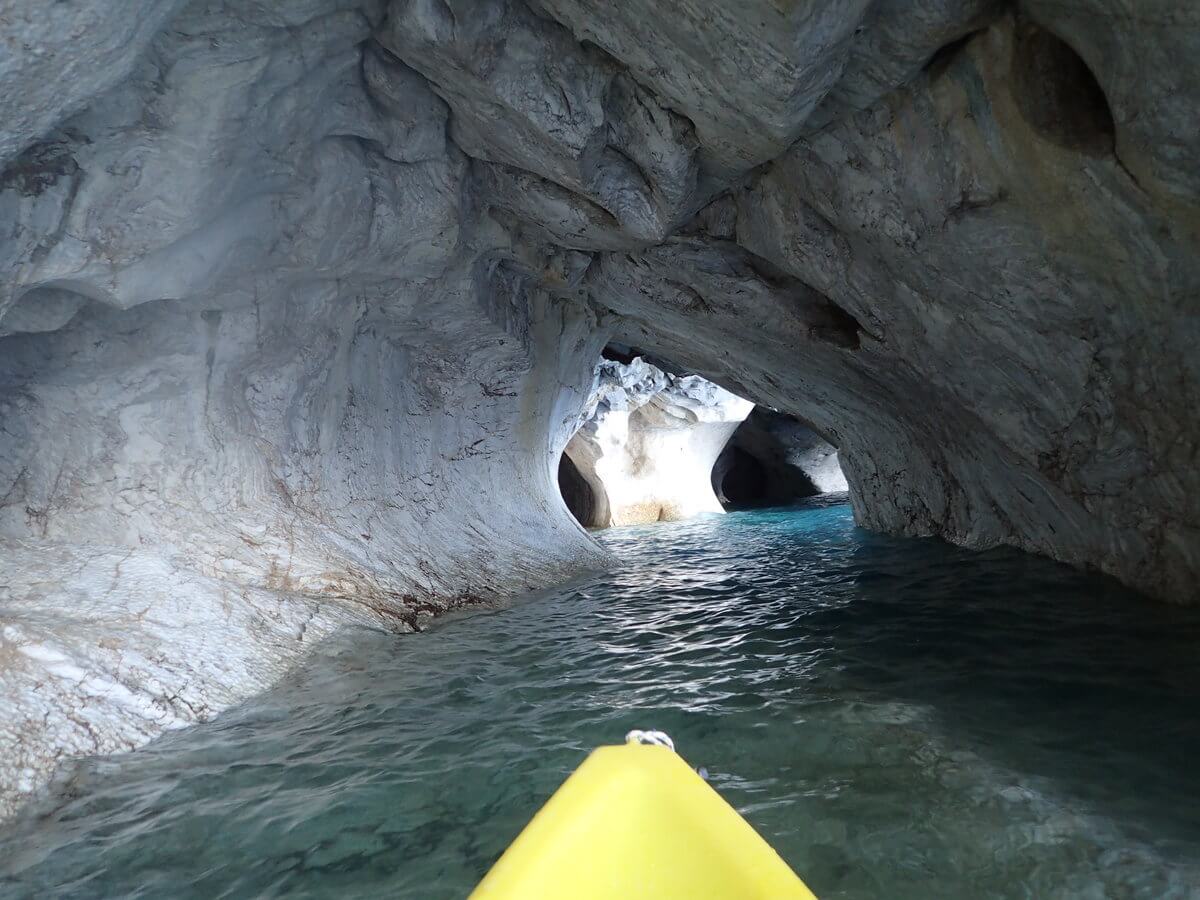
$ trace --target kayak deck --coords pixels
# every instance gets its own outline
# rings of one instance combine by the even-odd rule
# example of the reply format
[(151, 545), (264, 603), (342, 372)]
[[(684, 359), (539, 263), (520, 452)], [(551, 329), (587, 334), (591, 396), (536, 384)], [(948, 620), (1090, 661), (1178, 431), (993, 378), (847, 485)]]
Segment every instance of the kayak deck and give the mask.
[(628, 744), (597, 748), (565, 782), (506, 851), (471, 896), (471, 900), (507, 900), (560, 897), (575, 900), (627, 900), (631, 898), (743, 898), (753, 900), (815, 900), (812, 893), (749, 824), (673, 751), (664, 746)]

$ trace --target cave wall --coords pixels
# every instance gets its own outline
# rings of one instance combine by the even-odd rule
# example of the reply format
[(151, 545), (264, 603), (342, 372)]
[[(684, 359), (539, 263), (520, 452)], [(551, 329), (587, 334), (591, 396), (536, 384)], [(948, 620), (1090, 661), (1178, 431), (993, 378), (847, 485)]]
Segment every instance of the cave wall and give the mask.
[[(383, 16), (379, 4), (296, 2), (268, 12), (253, 4), (195, 4), (154, 42), (129, 78), (19, 157), (5, 174), (0, 209), (17, 224), (3, 251), (16, 327), (49, 298), (74, 300), (57, 331), (41, 326), (6, 338), (0, 363), (5, 421), (0, 536), (67, 542), (104, 542), (184, 553), (197, 570), (270, 588), (320, 594), (483, 592), (495, 583), (540, 582), (596, 552), (584, 541), (563, 537), (548, 455), (562, 449), (578, 401), (560, 402), (583, 392), (603, 337), (591, 310), (552, 295), (503, 263), (510, 240), (472, 205), (467, 159), (445, 138), (446, 108), (409, 69), (364, 43)], [(464, 545), (468, 524), (483, 530), (470, 541), (506, 549), (441, 559), (442, 549)], [(501, 483), (514, 499), (502, 508), (482, 499)], [(523, 554), (516, 533), (556, 549)]]
[[(479, 162), (501, 213), (551, 244), (590, 254), (581, 284), (593, 303), (617, 313), (616, 336), (762, 403), (808, 420), (840, 448), (859, 523), (907, 535), (937, 535), (969, 547), (1008, 544), (1107, 572), (1150, 594), (1189, 603), (1200, 557), (1196, 479), (1197, 430), (1185, 412), (1195, 400), (1198, 290), (1195, 111), (1197, 13), (1162, 1), (1131, 14), (1104, 0), (1072, 5), (945, 2), (914, 15), (907, 4), (865, 3), (831, 9), (818, 3), (673, 6), (668, 16), (649, 0), (603, 15), (573, 0), (540, 0), (534, 10), (499, 0), (485, 4), (394, 3), (379, 39), (427, 78), (451, 109), (451, 134)], [(1151, 70), (1140, 59), (1173, 60)]]
[(13, 1), (0, 19), (0, 222), (0, 551), (0, 723), (0, 813), (43, 778), (61, 754), (128, 748), (169, 726), (199, 719), (270, 682), (318, 636), (350, 621), (408, 630), (439, 609), (552, 583), (607, 561), (571, 518), (556, 489), (556, 462), (579, 418), (600, 349), (613, 338), (810, 423), (838, 447), (861, 525), (981, 547), (1005, 543), (1108, 572), (1155, 597), (1190, 603), (1200, 564), (1196, 343), (1200, 335), (1200, 10), (1164, 0), (1000, 3), (987, 0), (720, 3), (637, 0), (602, 7), (582, 0), (170, 0), (130, 3)]
[(191, 4), (143, 52), (128, 44), (130, 75), (19, 154), (0, 179), (0, 214), (12, 227), (0, 245), (4, 266), (0, 358), (0, 815), (66, 754), (127, 750), (167, 727), (197, 721), (271, 683), (318, 638), (347, 623), (410, 631), (441, 610), (531, 590), (607, 564), (609, 558), (577, 528), (557, 494), (554, 464), (573, 429), (606, 333), (595, 312), (511, 267), (513, 239), (478, 208), (467, 159), (446, 138), (447, 111), (421, 78), (366, 41), (383, 16), (380, 4)]

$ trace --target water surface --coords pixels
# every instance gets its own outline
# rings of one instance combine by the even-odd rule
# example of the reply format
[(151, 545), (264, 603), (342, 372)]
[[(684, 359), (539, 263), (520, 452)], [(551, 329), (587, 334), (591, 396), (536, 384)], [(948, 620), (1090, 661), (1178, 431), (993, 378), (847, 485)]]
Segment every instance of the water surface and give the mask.
[(460, 615), (417, 637), (347, 632), (281, 687), (198, 728), (175, 733), (136, 753), (80, 764), (65, 793), (0, 834), (0, 895), (15, 897), (463, 897), (588, 749), (638, 727), (662, 728), (823, 898), (1033, 897), (1200, 898), (1200, 614), (1147, 603), (1108, 582), (1011, 551), (969, 553), (932, 541), (897, 541), (857, 530), (845, 505), (817, 504), (799, 510), (746, 513), (603, 533), (602, 539), (626, 561), (617, 572), (504, 609)]

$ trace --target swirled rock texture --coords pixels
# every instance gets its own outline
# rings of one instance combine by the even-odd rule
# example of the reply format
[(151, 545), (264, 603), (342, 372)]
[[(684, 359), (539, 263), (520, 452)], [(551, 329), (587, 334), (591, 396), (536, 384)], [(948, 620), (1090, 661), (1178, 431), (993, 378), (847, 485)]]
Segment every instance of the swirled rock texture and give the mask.
[(732, 435), (753, 408), (753, 404), (696, 375), (676, 376), (665, 372), (637, 357), (629, 364), (606, 360), (597, 367), (595, 388), (584, 410), (585, 420), (563, 451), (592, 493), (584, 514), (576, 513), (586, 527), (603, 527), (685, 519), (703, 513), (724, 511), (710, 483), (713, 465)]
[(416, 73), (368, 43), (381, 6), (315, 3), (190, 5), (131, 64), (131, 75), (21, 154), (0, 179), (0, 211), (12, 228), (0, 244), (5, 269), (0, 363), (0, 813), (46, 774), (59, 754), (129, 749), (168, 725), (195, 721), (267, 685), (314, 640), (341, 622), (410, 630), (441, 609), (540, 587), (606, 563), (606, 557), (573, 523), (555, 488), (555, 469), (605, 339), (595, 311), (547, 291), (509, 264), (511, 240), (474, 207), (468, 161), (446, 138), (447, 110)]
[(61, 755), (134, 746), (165, 726), (197, 720), (270, 682), (316, 635), (350, 621), (408, 630), (446, 606), (523, 591), (606, 563), (559, 498), (554, 466), (582, 411), (600, 349), (614, 340), (809, 423), (837, 448), (860, 524), (978, 547), (1007, 544), (1106, 572), (1155, 597), (1191, 603), (1200, 571), (1200, 361), (1200, 8), (1167, 0), (1024, 0), (787, 2), (512, 0), (173, 0), (125, 5), (0, 0), (0, 789), (0, 813), (45, 777)]

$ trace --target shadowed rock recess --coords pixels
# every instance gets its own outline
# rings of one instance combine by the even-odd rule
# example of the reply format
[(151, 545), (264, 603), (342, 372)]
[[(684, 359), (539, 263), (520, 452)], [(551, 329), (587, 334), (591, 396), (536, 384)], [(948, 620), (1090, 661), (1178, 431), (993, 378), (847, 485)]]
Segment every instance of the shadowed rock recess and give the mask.
[(799, 499), (825, 493), (847, 491), (848, 485), (839, 463), (837, 450), (814, 431), (792, 417), (758, 406), (736, 430), (711, 470), (711, 484), (725, 509), (738, 509), (791, 504)]
[(860, 525), (979, 547), (1006, 544), (1109, 573), (1156, 598), (1190, 603), (1200, 568), (1200, 355), (1200, 7), (1168, 0), (894, 2), (586, 0), (127, 0), (118, 15), (107, 0), (11, 0), (0, 20), (0, 654), (0, 813), (9, 812), (66, 755), (127, 750), (170, 726), (201, 720), (272, 682), (319, 637), (350, 621), (409, 631), (442, 610), (551, 584), (609, 562), (569, 513), (557, 488), (558, 459), (580, 417), (602, 347), (614, 340), (807, 423), (837, 448)]

